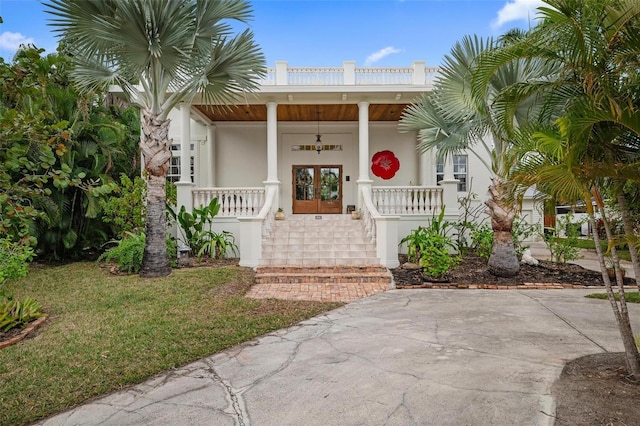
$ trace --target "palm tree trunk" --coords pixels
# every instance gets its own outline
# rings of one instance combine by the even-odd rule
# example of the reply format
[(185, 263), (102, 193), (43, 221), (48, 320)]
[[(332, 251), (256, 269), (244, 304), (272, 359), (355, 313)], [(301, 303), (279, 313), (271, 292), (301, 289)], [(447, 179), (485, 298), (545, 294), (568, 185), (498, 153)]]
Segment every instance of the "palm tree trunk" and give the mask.
[(167, 253), (166, 238), (167, 227), (166, 222), (166, 176), (169, 166), (171, 155), (170, 148), (170, 142), (168, 134), (170, 120), (158, 120), (156, 115), (145, 108), (142, 112), (141, 139), (141, 148), (145, 163), (145, 169), (147, 173), (146, 242), (140, 275), (144, 277), (157, 277), (166, 276), (171, 273), (171, 267)]
[[(602, 275), (606, 290), (621, 336), (625, 352), (625, 357), (629, 373), (632, 376), (636, 379), (640, 378), (640, 356), (634, 339), (625, 298), (622, 276), (619, 269), (619, 262), (614, 252), (614, 265), (616, 265), (616, 279), (618, 286), (619, 302), (616, 301), (611, 282), (607, 270), (598, 232), (593, 231), (593, 238), (600, 265)], [(611, 242), (612, 236), (608, 221), (604, 214), (601, 210), (602, 221), (604, 225), (608, 241)], [(596, 230), (595, 218), (592, 213), (588, 215), (592, 229)]]
[(520, 267), (515, 248), (513, 244), (512, 229), (515, 216), (515, 210), (504, 200), (502, 187), (500, 182), (494, 179), (492, 184), (489, 188), (490, 197), (485, 203), (488, 207), (487, 213), (490, 215), (493, 232), (493, 248), (488, 263), (488, 269), (490, 273), (497, 276), (506, 277), (518, 275)]
[(637, 283), (640, 276), (640, 263), (636, 244), (637, 238), (634, 231), (631, 218), (624, 194), (621, 190), (617, 196), (618, 206), (621, 213), (623, 223), (628, 246), (636, 281), (636, 285), (640, 292), (640, 284)]

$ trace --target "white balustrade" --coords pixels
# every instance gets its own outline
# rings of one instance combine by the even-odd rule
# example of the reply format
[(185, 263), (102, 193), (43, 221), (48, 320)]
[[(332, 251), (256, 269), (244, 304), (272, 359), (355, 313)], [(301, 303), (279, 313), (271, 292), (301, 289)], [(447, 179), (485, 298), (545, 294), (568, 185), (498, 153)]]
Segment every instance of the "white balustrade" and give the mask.
[(377, 210), (383, 215), (420, 215), (431, 214), (439, 212), (443, 204), (443, 191), (441, 187), (429, 186), (395, 186), (391, 187), (372, 187), (372, 201)]
[(413, 83), (413, 69), (408, 67), (404, 68), (378, 68), (356, 68), (356, 85), (409, 85)]
[[(267, 68), (267, 73), (259, 83), (263, 86), (270, 86), (281, 84), (296, 86), (304, 85), (311, 86), (330, 86), (354, 84), (350, 81), (345, 81), (345, 67), (288, 67), (285, 62), (280, 72), (286, 72), (286, 79), (278, 82), (278, 68)], [(433, 85), (435, 77), (439, 72), (439, 67), (424, 67), (424, 80), (414, 75), (414, 67), (355, 67), (355, 85), (419, 85), (429, 87)]]
[(256, 187), (254, 188), (198, 188), (192, 190), (193, 206), (198, 207), (204, 205), (208, 205), (212, 199), (217, 197), (218, 201), (221, 206), (218, 217), (236, 217), (257, 216), (265, 202), (265, 187)]

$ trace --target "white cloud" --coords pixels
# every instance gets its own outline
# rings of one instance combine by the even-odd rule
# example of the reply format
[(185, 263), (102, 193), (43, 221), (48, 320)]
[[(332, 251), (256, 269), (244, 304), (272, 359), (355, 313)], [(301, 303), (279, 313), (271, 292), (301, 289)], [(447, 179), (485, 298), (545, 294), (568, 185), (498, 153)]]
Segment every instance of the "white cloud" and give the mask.
[(383, 58), (391, 54), (399, 53), (402, 51), (391, 46), (382, 49), (378, 51), (373, 53), (367, 57), (365, 61), (365, 65), (371, 65), (377, 62)]
[(533, 21), (537, 13), (537, 8), (545, 3), (541, 0), (513, 0), (507, 2), (498, 12), (496, 19), (492, 23), (492, 27), (495, 29), (499, 28), (506, 23), (514, 21), (529, 21), (529, 20)]
[(0, 34), (0, 49), (8, 51), (16, 51), (21, 45), (25, 44), (33, 44), (35, 43), (33, 38), (27, 37), (20, 33), (9, 32), (7, 31)]

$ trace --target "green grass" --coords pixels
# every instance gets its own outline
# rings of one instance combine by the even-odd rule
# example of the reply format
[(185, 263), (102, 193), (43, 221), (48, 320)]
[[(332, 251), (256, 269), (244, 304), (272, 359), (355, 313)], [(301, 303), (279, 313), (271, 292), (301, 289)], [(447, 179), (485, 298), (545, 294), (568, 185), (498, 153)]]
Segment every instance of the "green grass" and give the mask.
[(332, 303), (248, 299), (243, 296), (253, 281), (253, 272), (246, 268), (234, 267), (185, 269), (174, 271), (171, 276), (159, 279), (142, 279), (137, 276), (114, 276), (92, 263), (77, 263), (63, 266), (32, 268), (27, 278), (6, 285), (7, 292), (20, 298), (28, 295), (41, 302), (50, 318), (34, 337), (0, 351), (0, 425), (26, 424), (77, 405), (91, 398), (136, 383), (165, 370), (182, 365), (277, 329), (285, 327), (341, 305)]
[[(630, 303), (640, 303), (640, 294), (636, 291), (625, 291), (625, 300)], [(590, 298), (599, 299), (607, 299), (608, 297), (606, 293), (597, 293), (593, 294), (590, 294), (584, 297)], [(616, 300), (619, 300), (619, 296), (617, 292), (614, 295)]]

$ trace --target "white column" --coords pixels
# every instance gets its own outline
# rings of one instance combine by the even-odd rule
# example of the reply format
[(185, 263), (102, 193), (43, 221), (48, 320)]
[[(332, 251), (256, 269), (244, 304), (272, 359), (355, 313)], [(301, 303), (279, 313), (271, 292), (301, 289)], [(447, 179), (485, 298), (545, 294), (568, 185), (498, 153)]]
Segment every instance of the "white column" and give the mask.
[(363, 203), (361, 194), (363, 189), (368, 188), (370, 192), (372, 181), (369, 176), (369, 113), (368, 115), (369, 102), (363, 102), (358, 102), (359, 114), (359, 147), (358, 151), (359, 173), (357, 182), (358, 188), (358, 199), (357, 204), (360, 209)]
[(427, 151), (429, 152), (424, 152), (419, 154), (419, 186), (426, 186), (430, 185), (432, 181), (430, 178), (430, 170), (432, 169), (429, 165), (431, 158), (431, 151)]
[(454, 178), (453, 169), (453, 159), (451, 154), (444, 159), (444, 178), (438, 183), (443, 189), (443, 202), (445, 209), (445, 215), (448, 219), (457, 217), (459, 208), (458, 195), (458, 185), (459, 181)]
[(215, 174), (217, 166), (216, 145), (216, 127), (213, 125), (207, 125), (207, 157), (208, 161), (207, 162), (208, 166), (206, 175), (208, 187), (215, 187), (216, 183)]
[(277, 108), (278, 104), (275, 102), (269, 102), (266, 104), (267, 110), (267, 179), (264, 183), (266, 188), (270, 186), (277, 186), (278, 188), (275, 199), (276, 206), (279, 206), (279, 188), (280, 182), (278, 178), (278, 153), (277, 149), (278, 145), (277, 135)]
[(177, 207), (178, 211), (183, 205), (187, 211), (191, 212), (193, 208), (192, 189), (194, 185), (191, 181), (190, 170), (190, 151), (191, 140), (190, 115), (191, 105), (185, 103), (180, 105), (180, 126), (181, 130), (180, 153), (180, 180), (176, 183), (177, 191)]
[(181, 139), (180, 162), (181, 167), (180, 180), (181, 183), (191, 183), (190, 166), (190, 152), (191, 138), (190, 113), (191, 105), (184, 103), (180, 105), (181, 131)]

